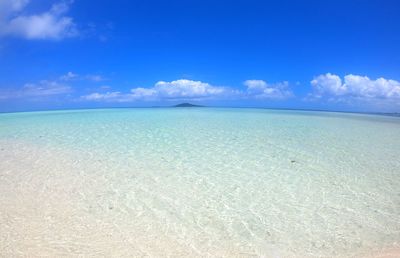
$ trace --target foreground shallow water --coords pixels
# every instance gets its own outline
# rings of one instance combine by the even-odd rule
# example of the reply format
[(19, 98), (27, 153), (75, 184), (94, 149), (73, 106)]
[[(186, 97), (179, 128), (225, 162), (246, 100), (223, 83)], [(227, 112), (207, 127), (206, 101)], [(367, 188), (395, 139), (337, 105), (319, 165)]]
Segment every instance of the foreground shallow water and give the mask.
[(115, 256), (268, 257), (363, 257), (400, 249), (400, 119), (395, 117), (319, 112), (284, 111), (251, 109), (173, 108), (62, 111), (0, 114), (0, 256)]

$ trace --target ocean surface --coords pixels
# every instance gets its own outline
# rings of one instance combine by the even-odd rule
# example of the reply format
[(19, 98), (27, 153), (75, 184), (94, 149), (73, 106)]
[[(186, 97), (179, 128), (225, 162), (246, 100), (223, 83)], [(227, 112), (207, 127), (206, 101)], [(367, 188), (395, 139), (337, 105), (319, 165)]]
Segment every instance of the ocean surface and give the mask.
[(135, 257), (373, 257), (391, 250), (400, 250), (400, 117), (324, 112), (215, 108), (138, 108), (134, 109), (109, 109), (14, 113), (0, 114), (0, 257), (72, 256)]

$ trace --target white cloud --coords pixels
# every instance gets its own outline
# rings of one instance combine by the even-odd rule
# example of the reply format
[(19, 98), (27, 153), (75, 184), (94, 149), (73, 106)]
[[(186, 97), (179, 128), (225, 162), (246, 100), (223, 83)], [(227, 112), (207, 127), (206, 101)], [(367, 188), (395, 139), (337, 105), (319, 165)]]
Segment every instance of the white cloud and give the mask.
[(228, 88), (213, 86), (209, 84), (199, 81), (195, 81), (182, 79), (174, 81), (170, 82), (160, 81), (156, 83), (154, 89), (161, 97), (174, 99), (181, 98), (207, 98), (215, 96), (220, 96), (229, 92)]
[(94, 93), (80, 97), (85, 100), (96, 101), (121, 102), (128, 102), (140, 100), (148, 101), (151, 100), (158, 100), (162, 99), (166, 100), (189, 99), (194, 100), (207, 99), (219, 97), (227, 97), (232, 95), (235, 91), (229, 88), (225, 87), (213, 86), (207, 83), (183, 79), (182, 79), (169, 82), (160, 81), (155, 84), (154, 87), (148, 88), (134, 88), (128, 93), (115, 92), (99, 93)]
[[(88, 75), (82, 76), (78, 74), (71, 72), (67, 72), (67, 73), (54, 79), (48, 80), (42, 80), (38, 82), (32, 83), (27, 83), (20, 87), (16, 88), (0, 88), (0, 100), (19, 99), (41, 99), (47, 97), (65, 95), (73, 92), (73, 88), (69, 85), (78, 81), (89, 81), (87, 80), (101, 81), (105, 79), (99, 75)], [(94, 100), (103, 98), (104, 100), (116, 98), (117, 99), (121, 98), (122, 100), (127, 101), (123, 94), (117, 92), (112, 94), (108, 94), (102, 97), (95, 94), (91, 94), (90, 96), (87, 96), (88, 100)], [(97, 88), (102, 91), (111, 89), (111, 86), (103, 85)], [(133, 94), (129, 94), (128, 99), (131, 99)]]
[(63, 84), (58, 83), (60, 82), (43, 80), (38, 83), (35, 84), (31, 83), (25, 84), (21, 92), (26, 96), (42, 96), (57, 95), (69, 93), (71, 92), (71, 87)]
[(75, 79), (79, 76), (78, 75), (72, 72), (68, 72), (67, 74), (60, 76), (60, 80), (65, 81), (70, 81)]
[(344, 81), (339, 76), (328, 73), (328, 74), (316, 76), (311, 82), (312, 87), (313, 85), (314, 91), (313, 96), (319, 98), (326, 96), (335, 98), (354, 98), (367, 100), (382, 99), (400, 99), (400, 82), (398, 81), (382, 78), (380, 78), (373, 80), (366, 76), (352, 75), (352, 74), (344, 76)]
[(293, 96), (293, 94), (289, 88), (288, 82), (285, 82), (273, 84), (268, 84), (264, 81), (260, 80), (248, 80), (243, 83), (248, 87), (243, 91), (227, 87), (214, 86), (204, 82), (182, 79), (169, 82), (160, 81), (150, 88), (134, 88), (128, 93), (122, 93), (118, 91), (113, 92), (99, 93), (97, 92), (81, 97), (81, 99), (92, 101), (121, 102), (125, 102), (157, 100), (194, 100), (217, 99), (250, 99), (271, 99), (282, 100)]
[(56, 81), (43, 80), (37, 83), (27, 83), (21, 89), (4, 90), (0, 92), (0, 99), (7, 99), (28, 98), (33, 98), (50, 96), (66, 94), (72, 92), (72, 88), (70, 86), (62, 84)]
[(76, 25), (71, 17), (65, 16), (69, 9), (69, 5), (72, 1), (53, 4), (49, 11), (37, 14), (26, 15), (23, 13), (30, 0), (0, 0), (0, 35), (7, 35), (21, 37), (28, 39), (60, 39), (79, 35), (76, 26)]
[(325, 94), (340, 95), (341, 95), (347, 90), (343, 87), (341, 78), (339, 76), (328, 73), (324, 75), (320, 75), (314, 78), (311, 82), (311, 84), (314, 88), (315, 93), (314, 91), (316, 97), (320, 97)]
[(137, 88), (131, 89), (131, 93), (130, 96), (134, 99), (153, 99), (159, 96), (156, 95), (159, 95), (157, 89), (151, 88), (150, 89), (144, 88), (139, 88), (141, 87)]
[(372, 80), (365, 76), (359, 76), (350, 74), (350, 75), (345, 76), (345, 81), (344, 85), (346, 85), (348, 90), (350, 94), (357, 96), (365, 97), (370, 98), (400, 98), (400, 82), (393, 80), (381, 78), (375, 79), (377, 80)]
[(2, 20), (8, 18), (12, 13), (20, 11), (28, 4), (29, 0), (0, 0), (0, 19)]
[(269, 84), (266, 82), (262, 80), (245, 80), (244, 85), (248, 87), (247, 88), (246, 94), (250, 97), (258, 99), (286, 99), (292, 97), (293, 95), (292, 91), (289, 88), (289, 83), (287, 82), (286, 81), (274, 84)]
[(117, 102), (125, 102), (124, 99), (124, 95), (128, 95), (126, 94), (122, 94), (119, 92), (108, 92), (106, 93), (92, 93), (83, 97), (85, 100), (94, 101), (113, 101), (113, 100)]
[(139, 100), (155, 100), (156, 98), (156, 93), (153, 89), (137, 88), (133, 88), (130, 93), (122, 93), (118, 91), (102, 93), (92, 93), (88, 95), (82, 96), (81, 99), (92, 101), (118, 102), (131, 102)]

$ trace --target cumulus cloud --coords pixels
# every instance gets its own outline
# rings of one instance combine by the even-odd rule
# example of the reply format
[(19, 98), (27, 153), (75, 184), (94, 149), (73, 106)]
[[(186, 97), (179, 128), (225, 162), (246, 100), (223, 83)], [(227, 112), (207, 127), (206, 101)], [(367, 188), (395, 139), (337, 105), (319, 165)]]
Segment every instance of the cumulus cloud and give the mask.
[(227, 97), (233, 94), (235, 90), (225, 87), (215, 86), (199, 81), (182, 79), (169, 82), (160, 81), (150, 88), (144, 88), (140, 87), (131, 89), (131, 91), (127, 93), (122, 93), (117, 91), (113, 92), (99, 93), (94, 93), (80, 97), (85, 100), (96, 101), (121, 102), (128, 102), (140, 100), (148, 101), (151, 100), (161, 100), (159, 99), (170, 100), (187, 99), (196, 100)]
[(4, 99), (31, 98), (44, 97), (58, 95), (66, 94), (72, 92), (72, 88), (70, 86), (62, 84), (56, 81), (43, 80), (37, 83), (29, 83), (25, 84), (22, 88), (18, 89), (6, 90), (2, 90), (0, 93), (0, 99)]
[(286, 81), (278, 83), (273, 84), (269, 84), (266, 82), (262, 80), (247, 80), (243, 83), (247, 88), (246, 94), (250, 97), (258, 99), (286, 99), (292, 97), (293, 95), (292, 91), (289, 88), (289, 83)]
[(182, 79), (170, 82), (161, 81), (157, 82), (154, 88), (157, 94), (164, 98), (169, 98), (173, 99), (182, 98), (207, 98), (215, 96), (220, 96), (228, 93), (230, 90), (224, 87), (219, 87), (210, 85), (210, 84), (199, 81), (195, 81)]
[(72, 17), (64, 15), (69, 11), (69, 5), (73, 1), (54, 3), (49, 10), (41, 13), (27, 15), (25, 14), (26, 8), (29, 3), (29, 0), (0, 0), (0, 35), (7, 35), (25, 38), (28, 39), (59, 39), (76, 36), (78, 35), (78, 31)]
[(311, 85), (312, 85), (314, 89), (314, 93), (316, 97), (320, 97), (325, 94), (340, 95), (342, 95), (346, 90), (343, 86), (341, 78), (339, 76), (328, 73), (324, 75), (321, 75), (317, 76), (311, 81)]
[(343, 80), (338, 76), (333, 74), (327, 73), (328, 74), (316, 76), (311, 82), (314, 90), (312, 96), (319, 98), (326, 96), (336, 98), (354, 98), (367, 100), (382, 99), (387, 99), (391, 100), (396, 99), (400, 100), (400, 83), (399, 81), (381, 78), (374, 80), (366, 76), (362, 76), (350, 74), (345, 76)]

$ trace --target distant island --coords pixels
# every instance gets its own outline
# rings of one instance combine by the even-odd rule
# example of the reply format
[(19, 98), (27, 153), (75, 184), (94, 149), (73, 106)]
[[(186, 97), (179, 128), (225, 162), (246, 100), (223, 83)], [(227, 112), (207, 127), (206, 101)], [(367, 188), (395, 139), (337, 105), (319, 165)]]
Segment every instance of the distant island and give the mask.
[(180, 104), (175, 105), (172, 107), (203, 107), (205, 106), (190, 104), (192, 103), (182, 103)]

